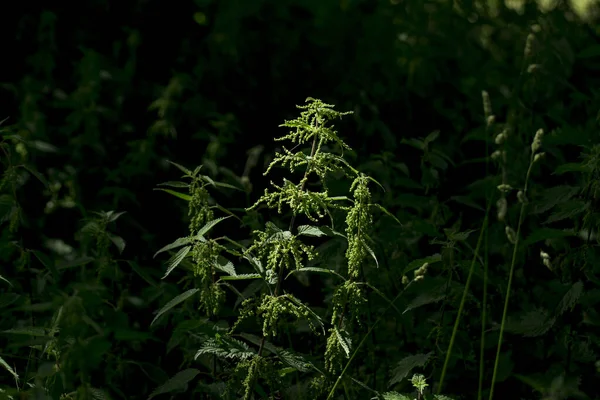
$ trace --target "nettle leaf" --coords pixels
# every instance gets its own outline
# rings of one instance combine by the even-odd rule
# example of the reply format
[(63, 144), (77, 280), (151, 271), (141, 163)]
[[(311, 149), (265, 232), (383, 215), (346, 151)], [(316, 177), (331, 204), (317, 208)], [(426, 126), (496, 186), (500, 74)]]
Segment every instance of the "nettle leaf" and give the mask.
[(128, 260), (127, 262), (135, 273), (139, 274), (138, 275), (152, 286), (156, 287), (157, 283), (152, 279), (144, 269), (145, 268), (141, 267), (136, 263)]
[(228, 391), (228, 387), (226, 382), (219, 382), (207, 384), (205, 383), (199, 382), (197, 388), (199, 390), (204, 393), (206, 393), (213, 396), (210, 398), (219, 398), (219, 397), (223, 398)]
[(243, 256), (245, 259), (249, 261), (249, 262), (259, 274), (264, 274), (265, 272), (263, 265), (262, 267), (262, 262), (258, 259), (254, 257), (250, 254), (246, 252)]
[(333, 196), (329, 197), (329, 200), (334, 201), (348, 201), (352, 202), (353, 200), (346, 196)]
[(47, 333), (45, 329), (41, 327), (24, 327), (20, 328), (15, 328), (7, 330), (1, 331), (4, 333), (23, 335), (38, 337), (43, 337), (47, 335)]
[(218, 335), (217, 337), (208, 339), (197, 352), (194, 359), (206, 354), (213, 355), (223, 359), (231, 359), (246, 360), (255, 356), (256, 352), (245, 343), (232, 337)]
[(404, 314), (410, 311), (423, 306), (441, 301), (446, 297), (448, 290), (449, 283), (446, 282), (440, 285), (435, 286), (425, 292), (421, 292), (421, 294), (412, 300), (407, 307), (403, 313)]
[(513, 374), (513, 376), (534, 389), (535, 390), (541, 393), (543, 393), (547, 388), (547, 382), (543, 379), (537, 376), (526, 376), (518, 374)]
[(346, 237), (344, 234), (337, 231), (327, 226), (323, 226), (318, 229), (320, 229), (328, 236), (332, 237), (337, 236), (346, 239)]
[(360, 240), (360, 243), (364, 246), (367, 251), (371, 256), (374, 260), (376, 264), (377, 268), (379, 268), (379, 264), (376, 256), (374, 252), (364, 240)]
[(292, 351), (277, 348), (276, 353), (282, 363), (298, 371), (303, 372), (307, 372), (311, 370), (311, 364), (302, 356), (296, 353), (290, 352)]
[(194, 177), (198, 175), (198, 174), (203, 167), (203, 165), (200, 165), (196, 167), (192, 173), (192, 174)]
[(507, 319), (505, 329), (508, 332), (521, 335), (525, 337), (536, 337), (541, 336), (548, 332), (551, 329), (555, 322), (555, 318), (551, 316), (547, 310), (543, 309), (536, 309), (523, 313), (518, 319), (512, 318)]
[(485, 212), (486, 210), (469, 197), (465, 196), (453, 196), (449, 199), (456, 202), (473, 208), (481, 211)]
[(254, 335), (243, 333), (241, 333), (240, 336), (252, 343), (258, 346), (262, 345), (265, 349), (278, 356), (284, 365), (285, 364), (295, 370), (302, 372), (307, 372), (311, 370), (312, 364), (309, 362), (301, 355), (289, 350), (283, 349), (266, 340), (261, 339)]
[(0, 358), (0, 365), (5, 369), (17, 380), (19, 379), (19, 377), (15, 370), (1, 357)]
[(209, 176), (201, 175), (201, 178), (206, 181), (210, 184), (215, 187), (222, 187), (236, 190), (240, 191), (244, 191), (244, 190), (240, 188), (230, 184), (215, 181), (211, 178)]
[(117, 248), (120, 254), (123, 252), (126, 245), (126, 243), (124, 239), (122, 237), (114, 235), (109, 235), (109, 238), (111, 241)]
[[(92, 387), (89, 390), (93, 399), (96, 400), (110, 400), (111, 398), (107, 393), (107, 392), (101, 389)], [(52, 364), (49, 365), (53, 368)], [(53, 374), (53, 369), (52, 372)]]
[(312, 319), (314, 323), (315, 321), (321, 328), (324, 336), (325, 334), (325, 329), (324, 324), (320, 316), (313, 311), (310, 307), (303, 303), (292, 295), (288, 295), (287, 297), (288, 301), (289, 301), (294, 304), (298, 307), (304, 309), (309, 315)]
[(574, 196), (580, 191), (580, 187), (570, 186), (559, 186), (550, 188), (545, 190), (541, 199), (535, 203), (532, 211), (536, 214), (543, 213), (551, 209), (557, 205), (565, 202), (569, 200)]
[(313, 272), (329, 274), (335, 275), (339, 277), (343, 280), (347, 280), (340, 274), (335, 271), (326, 268), (312, 267), (304, 267), (302, 268), (297, 270), (293, 270), (290, 272), (288, 274), (285, 278), (286, 279), (290, 276), (296, 273), (301, 272)]
[(167, 160), (168, 162), (177, 168), (181, 171), (188, 176), (192, 176), (193, 175), (192, 171), (181, 165), (171, 161)]
[(57, 147), (49, 143), (37, 140), (35, 140), (27, 142), (31, 147), (37, 150), (44, 152), (51, 152), (53, 153), (58, 151)]
[(163, 191), (172, 195), (183, 200), (188, 201), (188, 202), (192, 200), (192, 196), (188, 194), (183, 193), (168, 189), (158, 188), (156, 188), (152, 190), (161, 191)]
[(382, 394), (384, 400), (414, 400), (410, 397), (394, 391), (392, 392), (387, 392)]
[(243, 291), (239, 295), (234, 305), (234, 310), (240, 305), (242, 301), (253, 296), (264, 287), (265, 287), (266, 283), (264, 280), (254, 280), (253, 282), (249, 283)]
[(228, 217), (222, 217), (212, 220), (207, 223), (201, 228), (197, 234), (197, 238), (203, 237), (206, 233), (216, 225), (226, 219), (230, 218), (230, 216), (226, 216)]
[(106, 219), (108, 223), (114, 222), (115, 221), (124, 214), (126, 213), (126, 211), (120, 212), (108, 211), (103, 215)]
[(165, 279), (183, 260), (188, 254), (190, 251), (192, 247), (190, 245), (179, 250), (179, 252), (172, 256), (170, 260), (168, 262), (168, 267), (166, 272), (162, 279)]
[(347, 359), (350, 355), (350, 353), (352, 341), (347, 332), (343, 331), (340, 331), (336, 325), (334, 329), (337, 339), (338, 342), (344, 351), (346, 355)]
[(270, 234), (279, 232), (283, 232), (284, 231), (272, 222), (271, 221), (267, 221), (265, 224), (266, 232), (270, 233)]
[(6, 221), (10, 218), (10, 214), (16, 204), (13, 197), (7, 194), (3, 194), (1, 195), (0, 196), (0, 222)]
[(189, 183), (177, 181), (168, 181), (163, 183), (157, 184), (160, 186), (166, 186), (178, 188), (189, 188)]
[(415, 148), (420, 150), (424, 150), (425, 148), (425, 142), (421, 139), (413, 138), (407, 139), (403, 138), (402, 140), (401, 138), (401, 143)]
[[(218, 204), (215, 204), (215, 205), (210, 208), (214, 208), (213, 207), (228, 215), (237, 219), (240, 223), (244, 224), (244, 221), (239, 217), (233, 213), (234, 212)], [(235, 210), (233, 207), (232, 210)]]
[(435, 353), (430, 352), (426, 354), (419, 354), (408, 356), (399, 361), (397, 365), (392, 372), (392, 377), (389, 382), (388, 386), (391, 386), (400, 382), (407, 377), (410, 372), (415, 368), (425, 366), (431, 357)]
[(302, 236), (301, 235), (314, 237), (329, 236), (327, 232), (326, 232), (320, 227), (313, 226), (309, 225), (302, 225), (298, 227), (298, 236)]
[(187, 390), (189, 382), (195, 378), (201, 371), (197, 369), (193, 369), (189, 368), (179, 372), (162, 385), (156, 389), (152, 392), (148, 399), (149, 400), (161, 394), (177, 392), (183, 392)]
[(187, 291), (175, 297), (159, 310), (157, 314), (151, 323), (151, 326), (156, 322), (158, 318), (171, 309), (189, 298), (199, 291), (198, 287)]
[(1, 275), (0, 276), (0, 281), (6, 282), (8, 285), (12, 287), (13, 286), (12, 283)]
[(549, 239), (557, 239), (575, 235), (572, 231), (556, 229), (546, 228), (536, 229), (531, 235), (530, 234), (524, 242), (524, 245), (527, 246), (531, 245), (535, 243)]
[(273, 243), (288, 240), (290, 240), (293, 236), (290, 231), (281, 231), (273, 233), (267, 240), (266, 243)]
[(588, 168), (580, 163), (567, 163), (560, 166), (556, 169), (554, 173), (558, 175), (565, 174), (563, 173), (570, 172), (575, 172), (580, 173), (589, 171), (588, 170)]
[(564, 203), (557, 205), (556, 211), (551, 214), (543, 224), (548, 224), (566, 219), (571, 218), (586, 211), (588, 205), (584, 202), (580, 200), (571, 200)]
[(221, 282), (222, 281), (229, 281), (233, 280), (235, 281), (240, 280), (244, 280), (259, 279), (263, 277), (259, 274), (237, 274), (239, 275), (225, 276), (220, 277)]
[(445, 233), (450, 241), (464, 241), (468, 238), (471, 233), (475, 232), (475, 230), (471, 230), (462, 232), (456, 232), (452, 230), (446, 228)]
[(62, 262), (56, 266), (57, 270), (61, 270), (74, 268), (82, 266), (94, 261), (96, 259), (90, 256), (82, 256), (84, 257), (77, 258), (73, 260)]
[(54, 262), (50, 257), (39, 251), (35, 250), (30, 250), (31, 254), (33, 254), (38, 260), (41, 264), (51, 272), (53, 277), (56, 279), (60, 276)]
[(582, 282), (578, 281), (572, 285), (568, 292), (562, 298), (556, 309), (556, 317), (557, 317), (570, 310), (572, 310), (575, 305), (577, 305), (583, 293), (584, 286)]
[(221, 256), (219, 256), (219, 259), (213, 264), (215, 268), (219, 269), (221, 271), (226, 273), (231, 276), (235, 276), (237, 275), (234, 264), (229, 260), (228, 260)]
[(34, 176), (47, 188), (49, 186), (47, 181), (44, 176), (37, 171), (32, 167), (25, 165), (20, 166), (22, 167), (32, 174)]
[(165, 246), (155, 253), (153, 257), (163, 252), (192, 243), (194, 239), (189, 237), (182, 237), (184, 238), (179, 238), (170, 244)]

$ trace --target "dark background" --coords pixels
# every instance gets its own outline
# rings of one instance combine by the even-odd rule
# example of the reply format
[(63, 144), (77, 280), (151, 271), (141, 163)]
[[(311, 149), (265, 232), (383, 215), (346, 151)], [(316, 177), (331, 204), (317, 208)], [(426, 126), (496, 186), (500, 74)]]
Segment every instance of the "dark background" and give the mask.
[[(105, 330), (101, 345), (92, 349), (87, 332), (77, 331), (82, 346), (61, 355), (78, 361), (77, 356), (98, 350), (99, 361), (73, 362), (66, 386), (75, 391), (81, 385), (100, 387), (117, 398), (142, 398), (190, 362), (197, 348), (185, 341), (167, 355), (165, 349), (176, 325), (195, 316), (193, 305), (150, 330), (153, 312), (183, 290), (174, 276), (159, 284), (166, 258), (151, 258), (160, 247), (187, 233), (187, 203), (152, 188), (164, 181), (177, 180), (179, 172), (167, 160), (192, 168), (201, 163), (212, 178), (241, 187), (250, 150), (258, 153), (258, 164), (247, 172), (252, 186), (243, 197), (227, 190), (214, 196), (226, 208), (250, 207), (269, 183), (286, 173), (278, 170), (270, 178), (262, 175), (279, 145), (272, 139), (285, 133), (278, 125), (297, 116), (296, 106), (310, 96), (355, 113), (336, 124), (341, 137), (352, 147), (351, 164), (380, 181), (387, 191), (372, 189), (381, 203), (412, 230), (399, 233), (386, 216), (376, 225), (379, 253), (386, 272), (373, 273), (374, 283), (393, 299), (406, 263), (444, 250), (434, 239), (447, 240), (445, 229), (479, 229), (484, 214), (486, 189), (501, 182), (485, 179), (498, 171), (482, 162), (487, 147), (493, 151), (493, 136), (485, 133), (481, 90), (489, 91), (497, 121), (513, 128), (509, 180), (522, 185), (528, 161), (527, 149), (537, 128), (550, 133), (545, 143), (548, 162), (538, 168), (531, 196), (543, 199), (544, 189), (565, 184), (584, 187), (586, 176), (554, 174), (556, 167), (580, 160), (581, 149), (598, 141), (600, 42), (593, 12), (579, 16), (563, 3), (544, 13), (531, 1), (519, 12), (501, 5), (495, 12), (489, 1), (355, 0), (289, 0), (101, 1), (44, 3), (16, 2), (2, 20), (3, 53), (0, 80), (0, 118), (8, 117), (5, 134), (17, 134), (28, 143), (28, 153), (19, 160), (46, 177), (45, 188), (26, 170), (15, 191), (4, 188), (21, 210), (18, 231), (8, 232), (9, 217), (3, 217), (2, 275), (18, 284), (12, 289), (2, 288), (3, 299), (15, 299), (2, 308), (2, 329), (35, 325), (48, 327), (54, 312), (67, 297), (89, 290), (81, 305)], [(557, 322), (542, 341), (518, 334), (508, 335), (496, 398), (531, 398), (532, 389), (515, 376), (535, 376), (550, 386), (553, 378), (564, 373), (568, 382), (581, 378), (581, 388), (592, 398), (598, 330), (582, 323), (584, 309), (576, 308), (571, 320)], [(460, 295), (426, 305), (421, 313), (384, 326), (369, 354), (387, 358), (369, 384), (384, 392), (392, 369), (407, 354), (435, 352), (439, 363), (424, 369), (432, 384), (438, 379)], [(57, 266), (95, 254), (81, 229), (96, 211), (127, 211), (110, 230), (128, 242), (122, 254), (114, 253), (120, 272), (103, 277), (104, 290), (87, 288), (83, 269), (65, 269), (44, 288), (39, 287), (44, 268), (31, 250), (43, 251)], [(599, 289), (586, 272), (573, 270), (561, 277), (539, 266), (540, 241), (519, 252), (519, 265), (537, 265), (518, 274), (513, 313), (515, 317), (538, 307), (552, 308), (570, 285), (582, 279), (595, 300)], [(457, 345), (460, 349), (445, 387), (447, 393), (473, 399), (477, 390), (478, 333), (481, 303), (471, 303)], [(497, 222), (492, 231), (491, 259), (498, 261), (490, 278), (490, 326), (500, 321), (511, 249), (503, 236), (504, 226)], [(25, 370), (27, 339), (0, 336), (0, 356)], [(434, 161), (406, 143), (435, 131), (441, 132), (431, 148), (453, 162)], [(563, 350), (557, 339), (587, 347), (593, 356), (577, 361), (574, 350)], [(308, 299), (328, 285), (313, 276), (313, 288), (294, 287)], [(486, 373), (491, 376), (497, 331), (490, 334)], [(471, 253), (465, 253), (454, 278), (463, 285)], [(560, 222), (559, 228), (581, 228), (581, 214)], [(583, 244), (576, 237), (552, 245), (567, 251)], [(130, 304), (115, 311), (94, 308), (113, 300)], [(536, 216), (524, 228), (526, 235), (546, 226)], [(532, 31), (536, 36), (530, 58), (524, 58), (525, 42)], [(73, 246), (72, 254), (58, 254), (52, 240)], [(513, 192), (509, 217), (515, 226), (518, 206)], [(35, 303), (52, 305), (38, 314), (30, 308)], [(32, 259), (26, 268), (17, 267), (25, 252)], [(430, 278), (444, 281), (448, 275), (440, 268)], [(131, 329), (133, 339), (119, 339), (119, 332)], [(141, 299), (142, 306), (126, 303), (129, 295)], [(482, 294), (480, 275), (473, 290), (476, 297)], [(261, 210), (264, 221), (276, 216), (274, 211)], [(531, 63), (540, 66), (540, 73), (527, 73)], [(147, 367), (135, 369), (125, 359)], [(157, 284), (150, 286), (140, 269)], [(0, 383), (11, 387), (9, 374)], [(476, 234), (470, 234), (469, 243), (476, 245)], [(134, 379), (144, 384), (126, 385)]]

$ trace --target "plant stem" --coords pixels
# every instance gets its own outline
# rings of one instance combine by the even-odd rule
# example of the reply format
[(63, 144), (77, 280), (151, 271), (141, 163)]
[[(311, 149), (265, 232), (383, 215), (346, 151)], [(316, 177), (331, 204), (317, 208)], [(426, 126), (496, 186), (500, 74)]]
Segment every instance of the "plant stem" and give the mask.
[[(525, 213), (526, 202), (524, 201), (521, 205), (514, 246), (507, 288), (501, 324), (500, 329), (498, 342), (490, 391), (489, 400), (493, 400), (494, 387), (497, 375), (501, 348), (506, 319), (507, 319), (507, 313), (515, 266), (520, 236), (521, 228)], [(534, 164), (534, 152), (532, 151), (530, 163), (526, 176), (525, 185), (523, 190), (524, 198), (526, 198), (528, 183), (533, 164)]]
[(328, 395), (327, 400), (331, 399), (334, 393), (342, 378), (345, 374), (351, 363), (362, 346), (370, 335), (373, 330), (378, 324), (393, 305), (411, 285), (415, 281), (410, 281), (400, 293), (392, 300), (388, 306), (384, 311), (376, 320), (372, 326), (370, 326), (368, 331), (363, 337), (361, 341), (355, 349), (352, 355), (349, 359), (344, 368), (338, 377), (331, 390)]
[(469, 272), (459, 307), (450, 341), (446, 355), (438, 388), (438, 394), (441, 394), (444, 380), (449, 361), (456, 336), (460, 320), (470, 285), (475, 265), (483, 239), (485, 233), (487, 229), (487, 224), (489, 212), (491, 205), (491, 200), (489, 200), (485, 217), (483, 222), (475, 251), (472, 260)]

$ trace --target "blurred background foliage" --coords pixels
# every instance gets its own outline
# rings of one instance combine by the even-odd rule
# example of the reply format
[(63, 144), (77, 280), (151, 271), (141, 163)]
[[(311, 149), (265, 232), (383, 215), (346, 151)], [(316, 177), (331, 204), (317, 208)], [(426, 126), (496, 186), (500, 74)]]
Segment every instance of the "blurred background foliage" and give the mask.
[[(20, 389), (43, 399), (41, 387), (51, 387), (49, 397), (91, 398), (100, 391), (115, 398), (147, 398), (153, 389), (193, 362), (185, 335), (174, 335), (172, 328), (197, 317), (194, 305), (186, 306), (157, 328), (150, 330), (153, 312), (182, 291), (175, 281), (161, 281), (163, 262), (151, 258), (155, 251), (187, 231), (187, 203), (154, 190), (155, 184), (177, 178), (167, 159), (188, 166), (202, 164), (210, 177), (245, 189), (243, 198), (226, 191), (217, 195), (222, 206), (237, 209), (251, 205), (271, 179), (261, 176), (277, 148), (278, 125), (296, 115), (295, 107), (310, 95), (355, 113), (337, 125), (341, 135), (353, 150), (349, 156), (356, 167), (374, 176), (386, 188), (374, 196), (406, 225), (399, 229), (384, 217), (377, 225), (378, 251), (384, 268), (370, 272), (373, 284), (393, 297), (409, 262), (439, 253), (466, 251), (449, 232), (480, 228), (487, 189), (492, 183), (482, 161), (493, 138), (486, 135), (481, 91), (488, 91), (495, 115), (515, 131), (508, 177), (521, 182), (529, 160), (521, 156), (538, 128), (547, 130), (547, 162), (539, 168), (532, 197), (553, 198), (550, 188), (570, 185), (574, 194), (594, 180), (594, 166), (556, 174), (557, 167), (579, 162), (582, 149), (589, 154), (597, 142), (600, 105), (600, 46), (597, 1), (520, 0), (188, 0), (175, 3), (162, 0), (92, 1), (37, 5), (17, 1), (4, 16), (2, 31), (5, 45), (0, 84), (3, 174), (0, 217), (3, 221), (0, 242), (1, 276), (12, 284), (0, 282), (0, 356), (21, 375)], [(502, 357), (497, 398), (533, 398), (532, 386), (551, 398), (570, 398), (580, 391), (595, 399), (599, 333), (597, 275), (574, 271), (566, 278), (539, 267), (539, 243), (552, 239), (554, 248), (570, 249), (582, 245), (578, 237), (555, 237), (536, 219), (526, 229), (539, 233), (520, 257), (525, 266), (518, 272), (512, 314), (533, 320), (532, 310), (552, 302), (581, 279), (590, 296), (542, 339), (514, 328)], [(399, 362), (408, 355), (433, 352), (435, 357), (428, 371), (435, 382), (449, 339), (458, 296), (434, 296), (421, 301), (420, 312), (391, 317), (368, 350), (373, 361), (357, 367), (354, 375), (378, 390), (407, 384)], [(461, 328), (446, 391), (471, 399), (477, 391), (477, 338), (481, 304), (474, 298)], [(493, 360), (494, 327), (500, 318), (507, 267), (500, 262), (490, 274), (490, 364)], [(503, 225), (490, 233), (491, 259), (506, 252)], [(584, 229), (577, 212), (555, 220), (562, 228)], [(447, 280), (444, 269), (426, 285), (434, 292)], [(465, 278), (462, 264), (450, 273), (460, 291)], [(1, 386), (9, 393), (16, 386), (9, 372), (0, 376)], [(595, 250), (586, 249), (586, 263), (596, 258)]]

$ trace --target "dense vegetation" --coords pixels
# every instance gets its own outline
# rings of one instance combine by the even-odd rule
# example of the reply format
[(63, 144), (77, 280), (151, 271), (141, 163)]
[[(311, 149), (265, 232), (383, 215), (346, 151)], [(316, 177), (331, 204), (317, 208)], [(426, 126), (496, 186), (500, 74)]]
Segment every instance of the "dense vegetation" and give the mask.
[(0, 162), (0, 399), (148, 399), (152, 398), (295, 399), (596, 399), (600, 374), (600, 89), (600, 7), (596, 1), (524, 0), (199, 0), (178, 2), (93, 0), (88, 2), (47, 4), (38, 10), (23, 2), (14, 4), (4, 37), (14, 40), (0, 77)]

